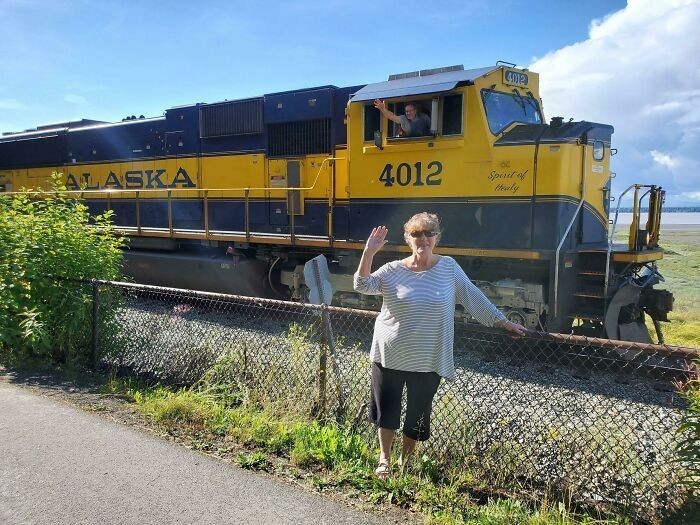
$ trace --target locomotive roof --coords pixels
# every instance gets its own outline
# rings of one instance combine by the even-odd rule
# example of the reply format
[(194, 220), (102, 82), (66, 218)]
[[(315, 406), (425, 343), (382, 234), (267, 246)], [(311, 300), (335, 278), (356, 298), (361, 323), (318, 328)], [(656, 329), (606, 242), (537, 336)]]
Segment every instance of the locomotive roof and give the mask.
[(501, 66), (492, 66), (488, 67), (468, 70), (451, 71), (440, 73), (402, 78), (367, 85), (355, 93), (350, 102), (358, 102), (371, 100), (440, 92), (447, 91), (453, 89), (459, 84), (470, 84), (476, 79), (493, 71)]

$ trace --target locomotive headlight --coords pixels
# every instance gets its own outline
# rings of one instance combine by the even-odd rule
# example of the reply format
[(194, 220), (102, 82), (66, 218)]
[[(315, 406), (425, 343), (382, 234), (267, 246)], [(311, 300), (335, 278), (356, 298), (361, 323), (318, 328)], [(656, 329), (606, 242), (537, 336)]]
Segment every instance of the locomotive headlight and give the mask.
[(596, 140), (593, 144), (593, 156), (594, 160), (598, 161), (602, 161), (604, 157), (605, 153), (605, 149), (603, 141)]

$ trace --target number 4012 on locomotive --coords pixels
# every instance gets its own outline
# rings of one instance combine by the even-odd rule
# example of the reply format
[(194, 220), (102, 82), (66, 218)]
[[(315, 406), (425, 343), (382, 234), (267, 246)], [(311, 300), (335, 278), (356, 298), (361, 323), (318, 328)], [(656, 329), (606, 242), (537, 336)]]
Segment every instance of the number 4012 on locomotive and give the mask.
[[(68, 190), (84, 198), (93, 213), (113, 209), (118, 228), (130, 238), (126, 270), (139, 282), (205, 290), (306, 300), (318, 284), (304, 277), (304, 265), (321, 254), (329, 261), (325, 279), (334, 304), (376, 309), (376, 298), (354, 294), (351, 278), (368, 233), (375, 224), (389, 227), (389, 243), (376, 262), (395, 258), (408, 251), (402, 239), (402, 223), (415, 212), (430, 211), (440, 215), (444, 231), (437, 252), (454, 257), (472, 279), (509, 318), (532, 328), (650, 342), (644, 315), (650, 316), (657, 328), (672, 308), (672, 294), (652, 287), (661, 279), (655, 264), (664, 255), (658, 245), (664, 192), (657, 186), (633, 185), (624, 192), (635, 212), (626, 244), (612, 244), (611, 184), (612, 126), (587, 121), (544, 120), (537, 73), (499, 62), (496, 66), (467, 70), (460, 66), (392, 75), (385, 82), (340, 88), (329, 86), (266, 94), (253, 98), (170, 108), (157, 118), (130, 117), (115, 123), (81, 120), (2, 135), (0, 139), (0, 188), (4, 191), (47, 186), (52, 172), (62, 173)], [(394, 115), (403, 115), (406, 105), (412, 105), (425, 121), (422, 134), (406, 134), (400, 123), (385, 117), (372, 104), (379, 98)]]

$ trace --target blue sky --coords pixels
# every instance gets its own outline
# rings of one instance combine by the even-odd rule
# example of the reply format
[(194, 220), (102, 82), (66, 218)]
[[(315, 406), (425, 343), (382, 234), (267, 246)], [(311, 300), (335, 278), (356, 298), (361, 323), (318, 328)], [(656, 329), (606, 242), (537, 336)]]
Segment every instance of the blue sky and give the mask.
[[(691, 23), (700, 24), (700, 0), (561, 1), (485, 1), (400, 2), (331, 0), (324, 2), (161, 2), (57, 0), (0, 0), (0, 26), (4, 31), (0, 53), (0, 132), (21, 130), (41, 124), (83, 118), (112, 121), (131, 115), (159, 116), (167, 107), (195, 102), (210, 102), (325, 84), (344, 86), (384, 80), (391, 73), (455, 64), (469, 68), (490, 65), (500, 59), (531, 67), (540, 74), (545, 114), (611, 123), (617, 128), (613, 140), (622, 152), (614, 158), (620, 187), (633, 180), (663, 183), (669, 190), (669, 204), (700, 203), (700, 175), (687, 176), (700, 168), (700, 113), (684, 114), (684, 100), (700, 102), (699, 42)], [(640, 81), (638, 97), (629, 102), (619, 91), (630, 81)], [(671, 59), (658, 49), (638, 56), (648, 39), (666, 49)], [(669, 68), (680, 69), (669, 76)]]

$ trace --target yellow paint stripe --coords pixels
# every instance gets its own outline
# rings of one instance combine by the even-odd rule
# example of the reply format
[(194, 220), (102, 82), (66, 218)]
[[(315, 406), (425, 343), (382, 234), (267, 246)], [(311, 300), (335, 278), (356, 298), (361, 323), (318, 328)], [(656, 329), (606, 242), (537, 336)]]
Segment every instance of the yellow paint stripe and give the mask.
[[(439, 254), (463, 256), (474, 256), (500, 258), (515, 258), (533, 260), (538, 260), (542, 257), (539, 252), (526, 250), (503, 250), (481, 249), (456, 248), (446, 247), (436, 247), (435, 252)], [(360, 243), (344, 241), (334, 241), (333, 246), (337, 248), (355, 249), (360, 250), (364, 249), (364, 243)], [(384, 249), (388, 251), (408, 253), (412, 251), (409, 246), (403, 245), (387, 245)]]
[[(290, 235), (259, 235), (251, 234), (249, 241), (244, 234), (236, 233), (210, 232), (208, 238), (204, 231), (198, 230), (185, 231), (181, 230), (173, 230), (172, 238), (213, 240), (246, 243), (292, 245)], [(514, 258), (534, 260), (540, 259), (540, 252), (523, 250), (493, 250), (438, 247), (436, 253), (448, 255), (489, 257), (500, 258)], [(301, 236), (296, 236), (294, 245), (298, 246), (321, 247), (330, 247), (360, 250), (364, 249), (364, 243), (352, 242), (344, 240), (335, 241), (331, 244), (330, 240), (324, 237), (312, 238)], [(142, 228), (139, 235), (143, 237), (162, 237), (169, 234), (169, 229)], [(388, 245), (385, 249), (389, 251), (407, 253), (411, 251), (407, 245)], [(123, 235), (138, 234), (137, 228), (122, 228), (117, 231)]]
[(615, 262), (638, 263), (643, 263), (661, 260), (663, 257), (663, 251), (656, 251), (654, 252), (641, 252), (637, 253), (631, 252), (613, 253), (612, 257)]
[(503, 250), (481, 249), (455, 248), (439, 248), (435, 249), (437, 253), (441, 253), (449, 255), (472, 256), (502, 258), (512, 258), (534, 260), (540, 259), (540, 253), (536, 251), (524, 250)]

